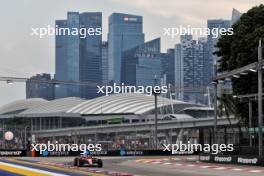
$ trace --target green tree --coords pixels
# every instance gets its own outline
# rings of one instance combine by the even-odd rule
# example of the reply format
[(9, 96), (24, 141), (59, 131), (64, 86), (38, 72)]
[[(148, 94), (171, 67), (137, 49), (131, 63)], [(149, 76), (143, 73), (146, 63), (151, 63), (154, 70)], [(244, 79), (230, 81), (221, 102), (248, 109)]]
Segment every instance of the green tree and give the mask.
[[(252, 8), (246, 13), (241, 16), (240, 20), (233, 25), (234, 35), (223, 35), (219, 40), (217, 44), (218, 50), (215, 54), (221, 58), (219, 65), (218, 72), (229, 71), (246, 65), (257, 61), (258, 58), (257, 53), (257, 49), (259, 40), (261, 40), (264, 45), (264, 6), (260, 5)], [(236, 95), (241, 95), (248, 94), (257, 93), (257, 73), (249, 73), (248, 75), (242, 76), (238, 79), (232, 77), (233, 93)], [(245, 123), (247, 123), (248, 117), (248, 103), (238, 101), (234, 101), (235, 109), (235, 114), (238, 114)], [(253, 115), (257, 115), (257, 107), (255, 103), (253, 106)]]

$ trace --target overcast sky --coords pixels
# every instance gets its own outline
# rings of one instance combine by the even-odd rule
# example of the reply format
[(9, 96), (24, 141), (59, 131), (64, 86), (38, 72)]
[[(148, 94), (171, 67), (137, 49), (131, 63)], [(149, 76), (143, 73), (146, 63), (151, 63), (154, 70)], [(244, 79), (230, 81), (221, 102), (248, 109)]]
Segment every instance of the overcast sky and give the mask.
[[(143, 16), (144, 26), (144, 31), (147, 41), (157, 37), (161, 37), (161, 45), (163, 51), (174, 46), (174, 44), (178, 42), (178, 38), (172, 39), (166, 37), (162, 37), (164, 27), (176, 27), (180, 25), (190, 25), (193, 27), (206, 27), (206, 19), (230, 19), (233, 6), (241, 12), (245, 12), (252, 7), (264, 2), (264, 0), (171, 0), (7, 0), (1, 1), (0, 12), (0, 19), (1, 23), (0, 32), (0, 76), (8, 76), (27, 77), (39, 73), (50, 73), (54, 74), (55, 61), (54, 36), (47, 37), (40, 39), (35, 36), (31, 36), (31, 28), (42, 27), (49, 25), (54, 25), (55, 19), (65, 19), (67, 11), (90, 12), (103, 12), (103, 39), (106, 40), (107, 28), (107, 20), (109, 15), (114, 12), (130, 13)], [(8, 85), (4, 82), (0, 82), (0, 106), (12, 101), (25, 98), (25, 83), (18, 83)]]

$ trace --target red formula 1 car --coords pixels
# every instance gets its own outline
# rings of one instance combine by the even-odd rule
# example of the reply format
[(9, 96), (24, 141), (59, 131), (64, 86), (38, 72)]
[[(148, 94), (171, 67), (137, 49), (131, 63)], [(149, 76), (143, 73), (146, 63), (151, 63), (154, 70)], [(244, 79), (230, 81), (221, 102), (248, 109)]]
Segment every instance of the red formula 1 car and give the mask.
[(86, 166), (96, 166), (101, 168), (102, 166), (103, 168), (103, 163), (101, 159), (95, 158), (94, 158), (91, 156), (79, 156), (81, 157), (76, 157), (74, 160), (74, 166), (79, 166), (77, 167)]

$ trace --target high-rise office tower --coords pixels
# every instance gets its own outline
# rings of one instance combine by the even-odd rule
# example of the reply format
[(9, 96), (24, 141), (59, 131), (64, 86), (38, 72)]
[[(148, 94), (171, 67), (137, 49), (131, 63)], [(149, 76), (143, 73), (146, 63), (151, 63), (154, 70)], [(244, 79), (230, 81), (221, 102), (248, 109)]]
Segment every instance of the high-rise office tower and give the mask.
[(168, 49), (166, 53), (161, 53), (160, 55), (162, 63), (162, 75), (165, 75), (166, 80), (165, 84), (175, 85), (175, 49)]
[(183, 75), (184, 71), (183, 67), (182, 50), (181, 44), (176, 44), (175, 47), (175, 72), (174, 70), (175, 78), (175, 98), (181, 100), (185, 99), (184, 98), (183, 96), (183, 92), (182, 90), (184, 86), (183, 83), (184, 78)]
[[(94, 98), (98, 96), (97, 91), (97, 84), (101, 84), (102, 82), (102, 54), (101, 50), (102, 40), (102, 35), (99, 35), (94, 32), (93, 35), (88, 35), (84, 38), (80, 38), (80, 67), (79, 65), (80, 71), (80, 81), (84, 82), (88, 82), (92, 83), (87, 86), (81, 86), (80, 93), (82, 98), (87, 98), (89, 99)], [(80, 27), (83, 28), (90, 29), (94, 30), (98, 32), (98, 29), (102, 29), (102, 13), (100, 12), (91, 12), (87, 13), (84, 13), (80, 14)]]
[(109, 68), (108, 53), (108, 42), (104, 41), (103, 43), (102, 41), (102, 83), (105, 85), (109, 84)]
[[(55, 42), (56, 47), (55, 52), (56, 61), (55, 66), (55, 78), (56, 80), (67, 81), (79, 81), (79, 36), (77, 35), (56, 35)], [(60, 98), (74, 96), (79, 96), (79, 87), (75, 85), (71, 85), (57, 84), (59, 85), (55, 85), (55, 98)], [(68, 12), (67, 16), (67, 20), (56, 20), (56, 26), (59, 28), (79, 28), (79, 14), (76, 12)]]
[(48, 100), (53, 100), (54, 98), (54, 86), (53, 84), (49, 84), (48, 81), (52, 81), (51, 76), (52, 75), (45, 73), (41, 74), (38, 74), (32, 77), (26, 81), (26, 98), (42, 98)]
[(212, 62), (210, 60), (208, 47), (207, 38), (205, 37), (201, 37), (199, 38), (198, 39), (198, 44), (201, 45), (203, 54), (203, 61), (202, 59), (204, 69), (203, 70), (203, 84), (206, 86), (210, 85), (212, 81), (213, 77), (212, 69), (209, 69), (207, 68), (212, 67)]
[[(215, 47), (218, 41), (221, 36), (219, 35), (216, 39), (210, 32), (210, 35), (208, 37), (208, 47), (209, 55), (211, 63), (211, 67), (208, 69), (212, 69), (211, 71), (213, 74), (213, 65), (217, 63), (218, 58), (217, 56), (213, 54), (216, 50), (217, 52), (217, 48)], [(214, 20), (208, 20), (207, 23), (207, 27), (211, 30), (213, 30), (213, 28), (219, 28), (217, 29), (223, 28), (227, 29), (231, 27), (230, 20), (216, 19), (212, 19)]]
[(204, 103), (204, 98), (202, 92), (196, 91), (205, 85), (204, 80), (204, 69), (206, 69), (204, 65), (204, 58), (203, 45), (199, 42), (193, 40), (191, 35), (185, 35), (181, 37), (181, 44), (176, 44), (175, 49), (175, 84), (176, 98), (187, 101), (198, 103)]
[[(209, 72), (211, 72), (212, 77), (214, 77), (216, 71), (214, 70), (218, 68), (218, 62), (220, 58), (216, 55), (214, 53), (218, 50), (216, 46), (218, 41), (221, 36), (219, 34), (218, 38), (214, 38), (213, 35), (209, 35), (208, 38), (208, 49), (210, 65), (208, 68)], [(231, 27), (231, 20), (216, 19), (214, 20), (208, 20), (207, 23), (208, 28), (212, 30), (214, 28), (219, 28), (217, 29), (224, 28), (226, 29)], [(218, 93), (223, 91), (227, 91), (229, 92), (232, 90), (231, 81), (226, 80), (225, 83), (221, 84), (219, 84), (218, 89)], [(217, 74), (219, 73), (216, 73)]]
[(83, 13), (79, 14), (78, 12), (68, 12), (66, 20), (57, 20), (56, 23), (57, 28), (61, 29), (70, 30), (78, 30), (77, 35), (72, 33), (64, 35), (56, 35), (56, 68), (55, 79), (63, 81), (89, 82), (90, 84), (78, 86), (79, 85), (68, 85), (60, 84), (55, 86), (55, 97), (60, 98), (73, 96), (85, 98), (92, 98), (96, 96), (96, 84), (100, 84), (102, 79), (101, 76), (101, 48), (102, 36), (101, 34), (97, 35), (97, 29), (101, 30), (102, 26), (102, 12), (95, 12)]
[(242, 13), (236, 9), (234, 7), (232, 11), (231, 25), (232, 25), (238, 21), (242, 15)]
[(156, 39), (152, 40), (131, 49), (124, 51), (122, 54), (123, 59), (122, 60), (122, 72), (121, 81), (127, 85), (138, 86), (153, 86), (155, 85), (155, 76), (157, 80), (156, 84), (159, 84), (161, 76), (162, 76), (162, 68), (160, 52), (160, 38)]
[(108, 39), (109, 51), (108, 49), (109, 56), (108, 54), (109, 60), (109, 68), (110, 72), (109, 77), (111, 81), (112, 79), (115, 83), (119, 84), (121, 79), (121, 74), (122, 52), (129, 49), (130, 49), (144, 43), (143, 22), (142, 16), (140, 16), (118, 13), (114, 13), (110, 15), (109, 20), (109, 28)]

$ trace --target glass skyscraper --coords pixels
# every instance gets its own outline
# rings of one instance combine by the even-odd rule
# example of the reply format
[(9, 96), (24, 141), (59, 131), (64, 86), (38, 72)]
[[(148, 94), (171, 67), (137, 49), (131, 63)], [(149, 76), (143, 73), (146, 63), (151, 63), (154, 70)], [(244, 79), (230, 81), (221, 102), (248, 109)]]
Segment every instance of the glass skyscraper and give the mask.
[(204, 103), (204, 97), (203, 92), (199, 92), (201, 87), (205, 87), (207, 83), (205, 81), (204, 74), (204, 70), (207, 69), (205, 65), (204, 50), (203, 44), (200, 39), (199, 42), (193, 40), (191, 35), (185, 35), (181, 37), (181, 44), (176, 44), (175, 49), (175, 76), (176, 98), (178, 99), (196, 103)]
[[(69, 80), (68, 76), (69, 70), (68, 52), (67, 52), (69, 48), (68, 44), (68, 40), (67, 36), (62, 35), (58, 35), (55, 39), (55, 59), (55, 74), (54, 78), (57, 80), (65, 81)], [(69, 96), (75, 96), (68, 93), (68, 89), (69, 87), (65, 85), (55, 85), (55, 98), (61, 98)], [(56, 26), (58, 26), (60, 28), (67, 28), (68, 24), (67, 20), (56, 20)], [(78, 93), (77, 91), (76, 94)]]
[(159, 81), (162, 75), (162, 68), (160, 50), (160, 38), (157, 38), (126, 51), (125, 50), (122, 54), (122, 74), (121, 78), (123, 84), (124, 82), (126, 85), (139, 86), (154, 86), (155, 82), (155, 75), (157, 79), (157, 84), (159, 84)]
[(166, 75), (166, 84), (175, 85), (175, 49), (168, 49), (166, 53), (161, 53), (160, 55), (162, 59), (161, 62), (162, 60), (162, 67), (163, 73), (161, 74)]
[[(100, 84), (102, 79), (101, 68), (101, 49), (102, 35), (88, 35), (87, 33), (87, 37), (83, 37), (79, 35), (56, 35), (56, 68), (55, 79), (65, 81), (76, 81), (89, 82), (92, 84), (83, 86), (73, 85), (65, 85), (61, 84), (55, 86), (55, 97), (60, 98), (73, 96), (78, 97), (88, 98), (92, 98), (96, 96), (96, 84)], [(95, 12), (83, 13), (79, 14), (78, 12), (68, 12), (67, 16), (67, 20), (57, 20), (55, 25), (59, 28), (65, 28), (74, 29), (86, 28), (87, 31), (90, 28), (96, 29), (97, 28), (102, 28), (102, 12)]]
[(231, 25), (235, 24), (240, 18), (242, 15), (242, 13), (236, 9), (234, 7), (232, 11)]
[[(80, 55), (80, 64), (79, 69), (80, 81), (85, 82), (91, 82), (91, 84), (89, 85), (81, 86), (80, 90), (81, 96), (82, 98), (86, 98), (89, 99), (94, 98), (98, 96), (97, 92), (96, 88), (97, 89), (96, 85), (102, 83), (102, 55), (101, 51), (102, 39), (102, 35), (86, 35), (88, 36), (84, 38), (80, 38), (80, 51), (79, 49)], [(80, 27), (88, 29), (89, 28), (97, 29), (102, 28), (102, 13), (100, 12), (91, 12), (87, 13), (84, 13), (80, 14)]]
[[(208, 68), (208, 71), (211, 72), (212, 77), (214, 76), (215, 68), (218, 68), (218, 62), (220, 58), (216, 55), (214, 54), (217, 50), (216, 44), (221, 36), (219, 34), (219, 37), (214, 39), (212, 35), (209, 35), (208, 38), (208, 49), (210, 65)], [(221, 29), (219, 28), (224, 28), (226, 29), (231, 27), (231, 20), (216, 19), (212, 19), (207, 21), (207, 27), (210, 29), (216, 28)], [(221, 84), (218, 85), (218, 93), (223, 92), (221, 91), (231, 92), (232, 90), (231, 80), (225, 80), (225, 82)], [(213, 66), (215, 65), (216, 67)]]
[[(210, 32), (210, 35), (208, 37), (208, 47), (210, 60), (212, 61), (211, 65), (212, 71), (213, 74), (213, 65), (216, 64), (218, 59), (217, 56), (213, 54), (216, 51), (216, 47), (215, 47), (218, 41), (219, 37), (221, 37), (219, 34), (218, 38), (214, 38), (212, 34)], [(207, 22), (207, 26), (211, 31), (214, 28), (219, 28), (217, 29), (224, 28), (226, 29), (231, 27), (231, 24), (230, 20), (216, 19), (212, 19), (214, 20), (208, 20)]]
[(109, 84), (109, 76), (108, 78), (109, 72), (109, 68), (108, 53), (108, 42), (104, 41), (103, 43), (102, 41), (102, 83), (105, 85)]
[[(53, 100), (54, 98), (54, 86), (53, 84), (49, 84), (48, 81), (52, 81), (51, 76), (52, 75), (45, 73), (41, 74), (38, 74), (29, 78), (26, 82), (26, 98), (42, 98), (48, 100)], [(42, 81), (44, 82), (41, 82)]]
[(198, 38), (198, 43), (202, 48), (203, 58), (202, 63), (204, 68), (203, 69), (203, 85), (205, 86), (210, 85), (213, 79), (213, 76), (212, 69), (208, 68), (211, 67), (212, 67), (212, 63), (210, 59), (209, 54), (207, 38), (205, 37), (202, 37)]
[(109, 60), (109, 71), (110, 69), (109, 76), (110, 80), (112, 80), (116, 83), (119, 84), (121, 79), (121, 70), (122, 56), (122, 52), (137, 46), (144, 43), (143, 22), (142, 16), (140, 16), (118, 13), (114, 13), (110, 15), (109, 20), (109, 28), (108, 39), (109, 49), (108, 51), (109, 55), (108, 54)]

